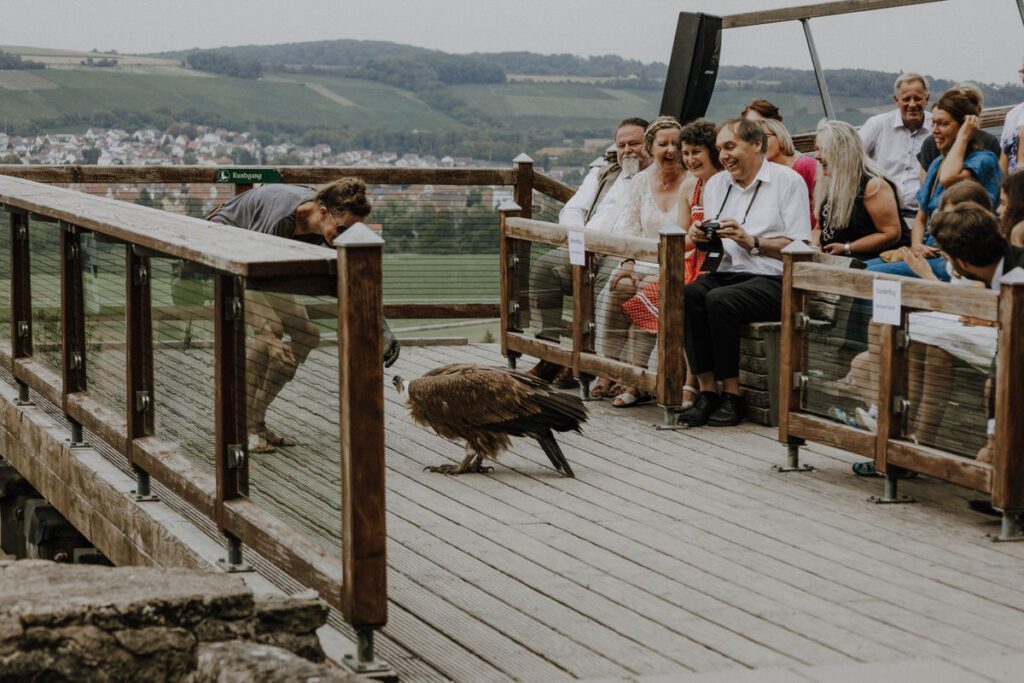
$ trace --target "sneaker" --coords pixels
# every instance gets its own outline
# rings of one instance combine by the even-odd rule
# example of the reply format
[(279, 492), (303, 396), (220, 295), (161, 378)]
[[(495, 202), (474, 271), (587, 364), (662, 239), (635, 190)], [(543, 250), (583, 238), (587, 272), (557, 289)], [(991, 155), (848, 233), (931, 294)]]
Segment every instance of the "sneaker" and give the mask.
[(710, 415), (707, 421), (707, 425), (718, 427), (738, 425), (745, 417), (745, 400), (742, 396), (723, 392), (718, 409), (714, 413)]
[(683, 411), (676, 416), (676, 424), (685, 428), (697, 427), (706, 425), (710, 416), (718, 409), (721, 400), (719, 395), (715, 392), (702, 391), (694, 402), (693, 406)]

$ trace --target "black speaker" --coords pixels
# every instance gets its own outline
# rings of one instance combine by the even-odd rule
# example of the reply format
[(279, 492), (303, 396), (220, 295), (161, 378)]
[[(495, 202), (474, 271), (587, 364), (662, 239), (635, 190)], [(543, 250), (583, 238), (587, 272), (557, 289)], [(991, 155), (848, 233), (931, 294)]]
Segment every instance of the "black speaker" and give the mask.
[(660, 110), (661, 115), (675, 116), (682, 124), (705, 115), (715, 86), (720, 56), (722, 21), (721, 17), (699, 13), (680, 12)]

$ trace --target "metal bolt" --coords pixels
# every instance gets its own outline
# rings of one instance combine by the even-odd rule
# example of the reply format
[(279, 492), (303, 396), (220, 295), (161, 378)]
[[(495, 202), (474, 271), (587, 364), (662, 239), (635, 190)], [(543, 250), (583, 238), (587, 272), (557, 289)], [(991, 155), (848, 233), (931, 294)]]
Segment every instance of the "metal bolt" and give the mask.
[(147, 391), (137, 391), (135, 397), (135, 408), (136, 412), (148, 412), (152, 406), (152, 399), (151, 394)]
[(229, 444), (227, 447), (227, 464), (230, 469), (239, 469), (244, 466), (246, 458), (246, 454), (244, 449), (241, 444)]
[(809, 322), (809, 317), (806, 313), (798, 312), (794, 314), (794, 328), (797, 330), (803, 330), (808, 328)]
[(30, 329), (28, 321), (18, 321), (17, 326), (17, 336), (20, 338), (25, 338), (29, 336), (29, 331)]
[(81, 353), (76, 351), (74, 351), (69, 354), (69, 369), (74, 370), (80, 370), (83, 366), (83, 357)]
[(133, 274), (133, 283), (137, 286), (145, 286), (148, 282), (148, 269), (145, 265), (137, 264)]

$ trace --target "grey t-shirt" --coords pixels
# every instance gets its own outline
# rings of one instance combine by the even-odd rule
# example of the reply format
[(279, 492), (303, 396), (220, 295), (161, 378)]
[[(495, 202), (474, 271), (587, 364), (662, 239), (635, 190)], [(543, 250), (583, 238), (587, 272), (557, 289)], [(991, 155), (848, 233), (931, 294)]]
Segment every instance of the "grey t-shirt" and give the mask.
[[(210, 220), (219, 223), (286, 238), (294, 238), (296, 211), (301, 204), (314, 199), (316, 192), (309, 187), (283, 184), (271, 184), (252, 189), (237, 196), (222, 206)], [(318, 240), (323, 241), (318, 235), (314, 235)]]

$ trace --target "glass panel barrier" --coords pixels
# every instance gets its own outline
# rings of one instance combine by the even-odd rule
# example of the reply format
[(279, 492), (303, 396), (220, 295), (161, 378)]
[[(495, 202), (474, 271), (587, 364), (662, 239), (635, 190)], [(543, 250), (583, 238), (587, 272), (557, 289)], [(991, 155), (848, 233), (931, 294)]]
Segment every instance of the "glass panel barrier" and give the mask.
[(274, 292), (246, 290), (246, 392), (250, 453), (250, 499), (317, 542), (330, 554), (339, 555), (341, 532), (341, 514), (337, 324), (337, 300), (332, 297), (308, 297)]
[(215, 371), (213, 310), (213, 280), (209, 275), (175, 259), (154, 259), (150, 263), (150, 280), (153, 314), (153, 345), (155, 390), (153, 399), (155, 435), (187, 457), (200, 469), (208, 473), (215, 472), (215, 414), (214, 391)]
[(62, 367), (61, 276), (61, 248), (62, 230), (56, 222), (43, 221), (30, 216), (29, 226), (31, 278), (33, 358), (59, 373)]
[(11, 214), (4, 209), (0, 214), (0, 260), (0, 342), (11, 342), (11, 251), (10, 228)]
[(88, 389), (91, 396), (119, 415), (125, 415), (126, 389), (126, 323), (125, 318), (126, 296), (126, 247), (122, 244), (114, 244), (97, 239), (96, 234), (86, 233), (81, 235), (81, 246), (83, 257), (83, 281), (84, 291), (87, 374)]

